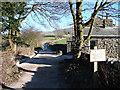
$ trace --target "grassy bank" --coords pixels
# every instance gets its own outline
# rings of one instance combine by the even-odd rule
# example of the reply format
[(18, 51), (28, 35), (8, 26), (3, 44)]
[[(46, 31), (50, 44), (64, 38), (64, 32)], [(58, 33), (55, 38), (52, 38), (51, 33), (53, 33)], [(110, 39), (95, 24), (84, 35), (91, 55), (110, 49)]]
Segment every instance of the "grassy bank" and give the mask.
[(58, 41), (57, 41), (51, 44), (66, 44), (66, 38), (63, 39)]
[(44, 37), (43, 40), (55, 40), (59, 38), (56, 37)]

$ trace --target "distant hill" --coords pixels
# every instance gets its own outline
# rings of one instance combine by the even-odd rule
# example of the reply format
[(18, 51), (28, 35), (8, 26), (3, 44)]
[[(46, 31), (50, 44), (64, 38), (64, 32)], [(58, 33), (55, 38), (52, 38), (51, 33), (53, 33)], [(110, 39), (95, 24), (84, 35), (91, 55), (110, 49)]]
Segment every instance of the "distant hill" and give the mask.
[(54, 34), (60, 34), (65, 35), (72, 34), (73, 29), (71, 28), (73, 27), (69, 28), (61, 29), (53, 31)]

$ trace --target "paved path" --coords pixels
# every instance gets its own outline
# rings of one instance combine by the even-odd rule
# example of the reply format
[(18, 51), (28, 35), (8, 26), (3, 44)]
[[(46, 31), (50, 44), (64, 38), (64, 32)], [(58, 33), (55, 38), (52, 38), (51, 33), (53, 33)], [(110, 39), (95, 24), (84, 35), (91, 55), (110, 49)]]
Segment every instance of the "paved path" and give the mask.
[(25, 71), (25, 74), (17, 81), (19, 82), (16, 82), (9, 86), (12, 88), (70, 88), (69, 84), (67, 83), (65, 79), (64, 74), (59, 68), (63, 66), (62, 65), (60, 62), (66, 58), (71, 58), (71, 57), (63, 55), (64, 56), (59, 56), (50, 54), (40, 53), (42, 54), (38, 54), (34, 57), (30, 59), (23, 63), (17, 65), (20, 67)]

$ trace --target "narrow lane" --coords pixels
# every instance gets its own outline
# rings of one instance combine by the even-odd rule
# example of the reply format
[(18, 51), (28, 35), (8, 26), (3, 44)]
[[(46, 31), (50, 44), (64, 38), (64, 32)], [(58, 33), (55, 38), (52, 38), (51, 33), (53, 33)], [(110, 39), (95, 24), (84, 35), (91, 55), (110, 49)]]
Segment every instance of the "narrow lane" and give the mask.
[(51, 54), (46, 53), (48, 54), (42, 53), (40, 53), (38, 54), (34, 57), (29, 60), (28, 60), (25, 62), (18, 65), (20, 67), (25, 71), (25, 74), (18, 80), (19, 81), (14, 83), (9, 87), (14, 88), (70, 88), (70, 85), (66, 81), (64, 76), (64, 72), (60, 72), (62, 71), (58, 68), (62, 66), (60, 62), (66, 58), (72, 58), (69, 56), (64, 55), (60, 56), (54, 55), (50, 53)]

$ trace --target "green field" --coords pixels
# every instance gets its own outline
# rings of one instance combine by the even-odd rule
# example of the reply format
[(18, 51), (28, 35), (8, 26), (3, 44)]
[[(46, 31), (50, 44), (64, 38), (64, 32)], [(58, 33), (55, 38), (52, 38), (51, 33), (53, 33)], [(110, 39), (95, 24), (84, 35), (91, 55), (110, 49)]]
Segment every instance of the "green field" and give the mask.
[(66, 44), (66, 38), (63, 39), (53, 43), (51, 44)]
[(57, 39), (57, 37), (44, 37), (44, 40), (53, 40)]

